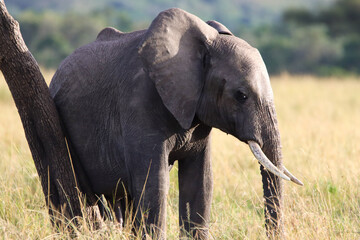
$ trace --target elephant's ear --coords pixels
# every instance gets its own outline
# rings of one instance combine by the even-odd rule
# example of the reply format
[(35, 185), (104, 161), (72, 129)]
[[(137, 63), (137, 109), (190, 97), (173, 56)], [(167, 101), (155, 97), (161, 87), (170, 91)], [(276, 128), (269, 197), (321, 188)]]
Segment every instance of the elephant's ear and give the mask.
[(214, 28), (221, 34), (229, 35), (233, 35), (233, 34), (227, 27), (220, 23), (214, 20), (209, 20), (211, 21), (207, 21), (206, 23)]
[(210, 45), (219, 33), (197, 17), (182, 10), (174, 8), (161, 12), (153, 21), (139, 46), (139, 54), (143, 63), (144, 69), (155, 84), (157, 90), (164, 104), (185, 130), (190, 127), (194, 117), (204, 82), (203, 60), (206, 50), (206, 46)]

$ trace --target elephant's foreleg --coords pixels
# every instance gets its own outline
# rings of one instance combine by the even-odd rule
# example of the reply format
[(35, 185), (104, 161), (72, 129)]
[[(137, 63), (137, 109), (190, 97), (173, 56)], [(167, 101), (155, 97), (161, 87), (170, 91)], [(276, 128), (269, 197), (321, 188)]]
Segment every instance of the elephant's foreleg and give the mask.
[(169, 179), (169, 173), (167, 164), (161, 164), (159, 160), (154, 160), (154, 158), (148, 158), (152, 160), (145, 161), (142, 166), (136, 165), (138, 166), (132, 165), (130, 170), (131, 174), (131, 194), (134, 202), (132, 215), (136, 217), (136, 222), (135, 222), (137, 230), (140, 230), (139, 227), (143, 227), (143, 234), (149, 234), (154, 239), (166, 239), (166, 196), (168, 191)]
[(182, 230), (182, 235), (190, 235), (196, 239), (208, 239), (208, 225), (210, 218), (210, 210), (212, 195), (212, 174), (210, 158), (210, 147), (206, 144), (198, 154), (189, 158), (179, 160), (179, 219)]

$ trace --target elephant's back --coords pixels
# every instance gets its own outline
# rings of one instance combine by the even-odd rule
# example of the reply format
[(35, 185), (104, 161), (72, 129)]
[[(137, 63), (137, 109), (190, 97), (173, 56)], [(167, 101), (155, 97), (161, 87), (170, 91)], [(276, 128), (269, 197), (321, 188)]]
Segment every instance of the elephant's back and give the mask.
[[(63, 60), (53, 77), (49, 87), (51, 95), (57, 107), (64, 110), (71, 109), (81, 111), (87, 107), (93, 108), (102, 103), (98, 101), (111, 101), (115, 98), (119, 99), (122, 96), (121, 91), (128, 86), (136, 72), (143, 68), (137, 52), (137, 46), (145, 32), (141, 31), (126, 34), (118, 32), (114, 29), (107, 28), (100, 32), (95, 41), (77, 49), (70, 55)], [(94, 103), (90, 107), (89, 103)], [(95, 98), (97, 102), (93, 102)]]
[[(75, 50), (75, 51), (63, 60), (53, 77), (49, 87), (52, 98), (64, 98), (86, 93), (92, 90), (94, 86), (101, 85), (104, 87), (109, 84), (119, 83), (129, 69), (125, 66), (136, 66), (140, 67), (141, 63), (138, 58), (137, 49), (138, 44), (141, 40), (146, 30), (129, 33), (123, 33), (112, 28), (106, 28), (99, 33), (96, 40)], [(117, 82), (111, 81), (113, 77), (119, 78)], [(63, 96), (64, 94), (69, 96)]]

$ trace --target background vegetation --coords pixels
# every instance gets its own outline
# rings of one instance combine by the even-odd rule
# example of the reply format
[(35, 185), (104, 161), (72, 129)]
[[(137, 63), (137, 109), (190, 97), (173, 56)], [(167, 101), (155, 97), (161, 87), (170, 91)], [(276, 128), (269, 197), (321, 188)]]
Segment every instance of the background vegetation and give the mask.
[[(360, 160), (360, 131), (355, 125), (360, 122), (359, 97), (360, 81), (347, 77), (341, 81), (337, 78), (324, 78), (320, 81), (313, 77), (294, 77), (284, 75), (272, 78), (284, 155), (284, 164), (306, 184), (302, 187), (289, 182), (284, 182), (285, 223), (288, 239), (360, 239)], [(50, 225), (40, 184), (24, 135), (18, 114), (4, 80), (0, 76), (0, 193), (0, 235), (4, 239), (67, 239), (66, 233), (53, 231)], [(218, 130), (214, 130), (213, 141), (214, 197), (213, 195), (210, 233), (214, 239), (266, 239), (264, 228), (261, 178), (259, 166), (246, 145)], [(178, 201), (177, 170), (175, 166), (171, 172), (171, 185), (168, 197), (167, 219), (168, 239), (177, 239), (179, 231), (178, 226)], [(79, 239), (130, 239), (131, 233), (130, 229), (121, 230), (111, 222), (106, 222), (105, 228), (94, 232), (85, 225), (78, 233)], [(52, 76), (53, 72), (49, 72), (45, 74), (48, 81)]]
[(95, 39), (98, 32), (106, 26), (112, 26), (124, 32), (146, 28), (154, 17), (162, 10), (175, 6), (180, 7), (199, 16), (204, 20), (215, 19), (227, 25), (234, 34), (243, 38), (259, 49), (271, 74), (286, 72), (299, 74), (307, 73), (322, 75), (360, 74), (360, 0), (351, 0), (281, 1), (221, 0), (177, 1), (173, 0), (135, 1), (115, 0), (97, 1), (87, 1), (81, 0), (71, 1), (39, 0), (35, 1), (19, 0), (7, 1), (8, 7), (20, 23), (24, 39), (32, 52), (41, 65), (50, 68), (56, 68), (64, 57), (70, 54), (74, 49)]

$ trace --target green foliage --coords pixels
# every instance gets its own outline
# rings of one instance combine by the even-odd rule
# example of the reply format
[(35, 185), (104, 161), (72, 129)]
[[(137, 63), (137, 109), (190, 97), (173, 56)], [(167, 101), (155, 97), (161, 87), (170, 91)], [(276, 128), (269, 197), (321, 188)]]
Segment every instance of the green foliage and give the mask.
[[(347, 72), (356, 73), (360, 74), (360, 1), (356, 0), (337, 0), (333, 5), (318, 12), (314, 12), (304, 9), (292, 9), (283, 13), (283, 26), (296, 33), (290, 37), (294, 45), (293, 50), (293, 60), (287, 63), (287, 67), (281, 70), (292, 72), (301, 72), (316, 73), (322, 75), (329, 75)], [(276, 69), (271, 69), (280, 72), (279, 67)], [(285, 35), (281, 35), (285, 38), (290, 36)], [(267, 45), (259, 47), (266, 47)]]
[(356, 0), (338, 0), (333, 6), (323, 11), (319, 12), (317, 16), (315, 14), (315, 19), (319, 22), (325, 23), (328, 26), (332, 36), (340, 36), (344, 34), (351, 34), (355, 32), (358, 34), (360, 34), (360, 1)]
[(313, 14), (308, 10), (304, 8), (300, 8), (298, 9), (290, 9), (284, 12), (283, 15), (283, 20), (285, 20), (285, 22), (294, 22), (298, 24), (300, 23), (304, 25), (309, 24), (313, 24), (315, 20)]
[[(342, 43), (334, 41), (328, 36), (328, 31), (326, 26), (322, 24), (317, 24), (306, 26), (299, 26), (292, 23), (283, 23), (277, 26), (260, 27), (254, 30), (250, 43), (257, 47), (262, 55), (270, 74), (278, 74), (282, 72), (298, 73), (313, 73), (318, 74), (331, 75), (329, 71), (324, 72), (324, 69), (330, 69), (336, 66), (343, 55)], [(322, 67), (322, 72), (318, 71)], [(241, 32), (237, 35), (242, 36)]]
[(343, 67), (351, 71), (360, 73), (360, 34), (358, 34), (347, 38), (344, 44), (344, 53), (343, 57), (340, 62)]
[[(31, 2), (23, 0), (15, 0), (7, 3), (15, 13), (15, 17), (20, 23), (22, 34), (29, 48), (41, 65), (50, 68), (56, 68), (62, 60), (78, 47), (94, 40), (100, 30), (107, 26), (111, 26), (125, 32), (146, 28), (151, 20), (162, 10), (172, 7), (180, 7), (198, 16), (204, 20), (214, 19), (223, 23), (238, 36), (244, 39), (259, 49), (271, 74), (278, 74), (283, 72), (298, 73), (309, 73), (321, 75), (336, 75), (350, 73), (360, 73), (360, 22), (360, 0), (339, 0), (320, 9), (313, 6), (326, 2), (325, 0), (309, 1), (293, 1), (287, 5), (277, 0), (270, 3), (259, 1), (239, 0), (204, 0), (196, 1), (154, 0), (150, 2), (143, 0), (129, 2), (123, 0), (87, 1), (83, 0), (69, 1), (39, 0)], [(284, 11), (281, 18), (280, 13), (284, 8), (289, 6), (296, 7)]]
[(97, 10), (89, 14), (81, 14), (73, 12), (60, 13), (49, 11), (42, 12), (26, 11), (19, 15), (16, 19), (19, 21), (23, 37), (30, 50), (34, 55), (40, 64), (48, 68), (54, 68), (58, 66), (61, 61), (75, 49), (94, 40), (99, 32), (106, 26), (113, 26), (123, 31), (130, 31), (132, 28), (132, 22), (126, 13), (107, 8), (101, 10)]
[(278, 18), (283, 10), (290, 7), (299, 6), (303, 6), (312, 7), (334, 1), (332, 0), (294, 0), (290, 1), (276, 0), (269, 1), (257, 0), (198, 0), (194, 1), (186, 0), (150, 0), (152, 1), (142, 0), (131, 1), (125, 0), (105, 0), (101, 1), (95, 0), (36, 0), (32, 1), (24, 0), (11, 0), (6, 3), (9, 8), (12, 12), (20, 12), (29, 9), (40, 11), (49, 10), (62, 12), (71, 11), (75, 11), (78, 13), (87, 13), (108, 7), (117, 11), (126, 12), (130, 18), (139, 22), (144, 22), (148, 23), (161, 11), (173, 7), (178, 7), (188, 11), (206, 20), (215, 19), (222, 22), (230, 27), (235, 27), (239, 23), (251, 25), (273, 21)]

